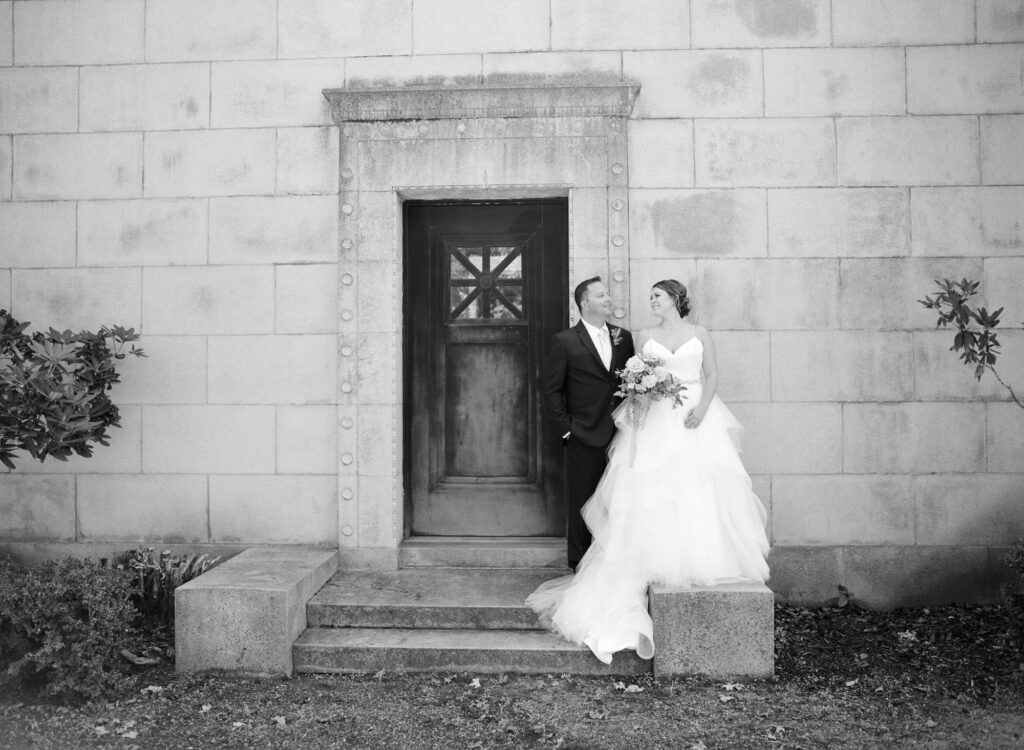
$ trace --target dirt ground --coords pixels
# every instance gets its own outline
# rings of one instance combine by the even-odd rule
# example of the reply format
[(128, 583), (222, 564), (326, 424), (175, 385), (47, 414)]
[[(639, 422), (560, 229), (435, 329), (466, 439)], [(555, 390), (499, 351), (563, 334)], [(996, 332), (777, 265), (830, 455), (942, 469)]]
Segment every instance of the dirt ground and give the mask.
[(52, 706), (10, 693), (0, 699), (0, 748), (121, 748), (195, 750), (215, 748), (692, 748), (1024, 748), (1024, 668), (1013, 628), (1000, 608), (951, 608), (874, 613), (852, 608), (817, 610), (778, 607), (776, 615), (776, 676), (773, 680), (743, 683), (693, 678), (671, 680), (594, 678), (554, 675), (424, 674), (302, 675), (289, 679), (237, 679), (213, 676), (176, 676), (170, 663), (138, 670), (125, 694), (79, 707)]

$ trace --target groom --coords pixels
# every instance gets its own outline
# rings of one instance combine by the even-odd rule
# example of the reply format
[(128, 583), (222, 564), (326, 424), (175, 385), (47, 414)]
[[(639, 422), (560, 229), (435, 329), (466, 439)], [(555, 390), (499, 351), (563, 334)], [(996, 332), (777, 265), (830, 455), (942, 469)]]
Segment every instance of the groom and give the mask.
[(607, 323), (612, 311), (612, 301), (600, 277), (593, 277), (582, 282), (575, 288), (574, 297), (582, 319), (577, 325), (554, 335), (546, 364), (545, 400), (548, 411), (560, 430), (566, 450), (565, 462), (568, 486), (567, 529), (568, 564), (574, 571), (591, 542), (591, 535), (581, 515), (582, 507), (594, 492), (607, 463), (606, 451), (615, 430), (611, 413), (620, 400), (613, 395), (617, 387), (616, 373), (635, 352), (629, 331)]

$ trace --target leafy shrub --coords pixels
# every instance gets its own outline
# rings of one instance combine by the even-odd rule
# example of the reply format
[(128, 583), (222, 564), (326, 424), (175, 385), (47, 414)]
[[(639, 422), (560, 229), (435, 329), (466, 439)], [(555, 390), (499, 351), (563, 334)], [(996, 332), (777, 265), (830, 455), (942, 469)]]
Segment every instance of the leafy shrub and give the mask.
[(125, 553), (115, 561), (116, 566), (131, 573), (133, 590), (132, 600), (139, 612), (148, 620), (155, 619), (168, 626), (173, 625), (174, 609), (174, 590), (179, 586), (197, 577), (217, 563), (221, 557), (212, 558), (204, 554), (173, 555), (168, 549), (157, 554), (153, 548), (139, 548)]
[[(22, 450), (41, 462), (48, 456), (64, 461), (73, 453), (86, 457), (92, 456), (93, 442), (108, 446), (108, 427), (120, 427), (119, 412), (106, 393), (120, 380), (113, 361), (125, 358), (124, 345), (139, 338), (132, 329), (102, 327), (98, 332), (47, 331), (25, 334), (28, 323), (19, 322), (0, 309), (0, 462), (13, 470), (17, 450)], [(132, 344), (128, 354), (146, 356)]]
[(0, 663), (6, 664), (6, 678), (24, 687), (38, 689), (46, 696), (68, 701), (77, 701), (101, 696), (122, 686), (127, 677), (121, 672), (121, 650), (133, 645), (138, 637), (133, 625), (138, 615), (131, 602), (131, 577), (126, 571), (102, 567), (92, 561), (73, 558), (47, 562), (36, 568), (21, 567), (7, 559), (0, 558)]

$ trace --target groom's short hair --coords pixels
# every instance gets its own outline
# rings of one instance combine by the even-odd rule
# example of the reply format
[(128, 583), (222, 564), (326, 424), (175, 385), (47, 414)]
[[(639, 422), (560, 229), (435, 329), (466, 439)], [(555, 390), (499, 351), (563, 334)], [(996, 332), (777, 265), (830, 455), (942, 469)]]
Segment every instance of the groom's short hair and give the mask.
[(578, 310), (582, 312), (581, 306), (584, 298), (590, 285), (598, 282), (602, 282), (602, 278), (599, 276), (595, 276), (580, 282), (576, 287), (574, 291), (574, 297)]

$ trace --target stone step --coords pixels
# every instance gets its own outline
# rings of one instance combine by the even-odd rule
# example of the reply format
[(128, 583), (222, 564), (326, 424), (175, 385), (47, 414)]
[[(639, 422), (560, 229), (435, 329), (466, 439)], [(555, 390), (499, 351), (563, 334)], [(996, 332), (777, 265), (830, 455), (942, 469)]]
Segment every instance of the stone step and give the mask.
[(295, 671), (306, 673), (368, 673), (383, 670), (391, 672), (462, 671), (481, 673), (552, 673), (628, 675), (651, 672), (651, 662), (639, 659), (632, 650), (616, 654), (611, 665), (602, 664), (587, 648), (568, 643), (554, 634), (543, 631), (380, 628), (309, 628), (299, 638), (292, 649)]
[(539, 628), (536, 615), (524, 605), (525, 597), (546, 580), (568, 574), (568, 570), (548, 568), (522, 569), (411, 568), (394, 571), (339, 571), (307, 604), (308, 627), (341, 627), (522, 630)]
[(565, 537), (412, 537), (403, 542), (399, 550), (399, 566), (403, 568), (426, 567), (464, 568), (548, 568), (563, 569), (567, 567)]

